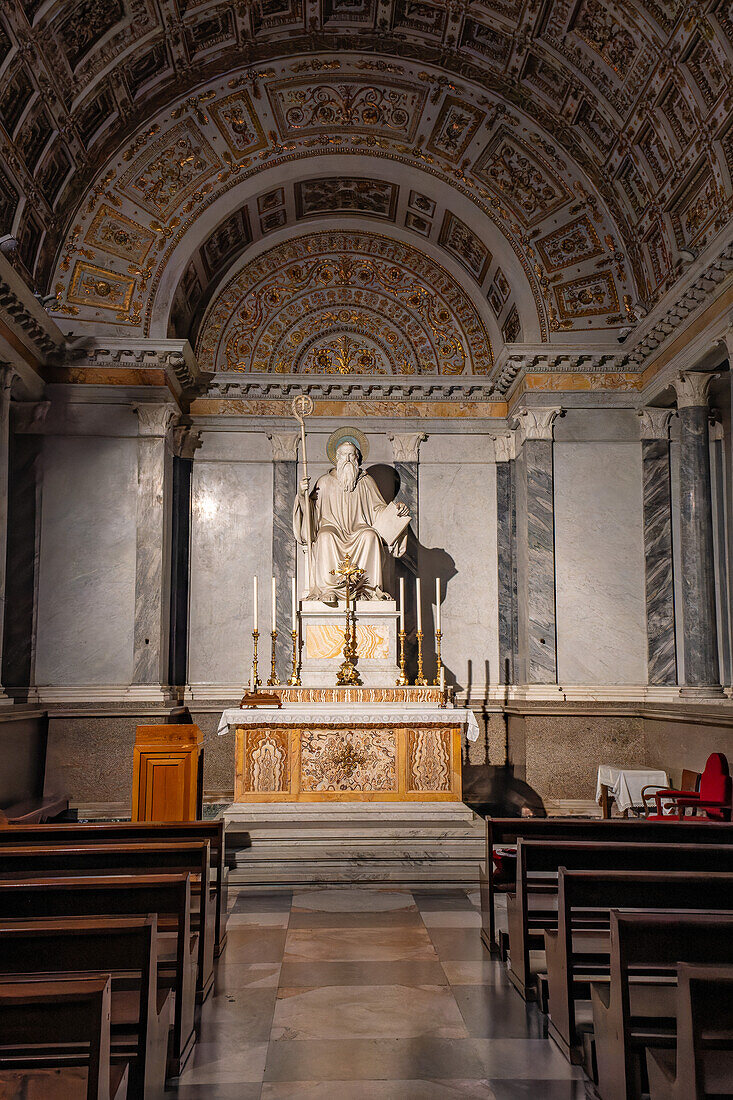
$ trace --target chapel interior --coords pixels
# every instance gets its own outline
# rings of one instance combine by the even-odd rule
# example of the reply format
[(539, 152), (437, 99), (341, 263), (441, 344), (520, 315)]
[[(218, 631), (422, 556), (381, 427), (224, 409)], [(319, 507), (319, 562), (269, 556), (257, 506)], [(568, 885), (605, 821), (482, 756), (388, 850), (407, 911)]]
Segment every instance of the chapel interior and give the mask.
[(0, 1095), (3, 1099), (444, 1100), (709, 1100), (733, 1097), (733, 372), (733, 2), (727, 0), (0, 0)]

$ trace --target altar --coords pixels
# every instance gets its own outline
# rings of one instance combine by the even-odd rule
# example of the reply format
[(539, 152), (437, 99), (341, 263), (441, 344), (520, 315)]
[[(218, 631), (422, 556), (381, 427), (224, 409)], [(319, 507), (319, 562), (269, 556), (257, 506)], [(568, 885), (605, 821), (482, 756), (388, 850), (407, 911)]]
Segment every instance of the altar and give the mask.
[(407, 687), (387, 688), (272, 688), (282, 702), (282, 708), (230, 709), (222, 714), (218, 732), (235, 729), (235, 802), (426, 801), (461, 801), (461, 746), (463, 734), (474, 741), (480, 732), (472, 711), (447, 706), (438, 687)]

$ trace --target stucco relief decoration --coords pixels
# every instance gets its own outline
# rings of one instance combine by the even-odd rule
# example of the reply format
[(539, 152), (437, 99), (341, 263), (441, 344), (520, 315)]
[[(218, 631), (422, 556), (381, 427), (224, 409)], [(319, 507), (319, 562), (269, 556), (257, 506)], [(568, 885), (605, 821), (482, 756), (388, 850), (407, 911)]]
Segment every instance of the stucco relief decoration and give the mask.
[(135, 284), (135, 280), (81, 261), (75, 265), (67, 301), (79, 305), (87, 305), (107, 310), (114, 310), (124, 314), (131, 305)]
[(636, 51), (633, 35), (614, 19), (607, 6), (599, 0), (583, 0), (580, 6), (572, 28), (576, 35), (618, 73), (625, 73)]
[(526, 226), (534, 226), (569, 201), (571, 193), (567, 187), (540, 156), (507, 131), (502, 131), (486, 148), (477, 161), (474, 169), (477, 176), (500, 192), (507, 203)]
[(427, 145), (429, 150), (443, 157), (456, 158), (464, 153), (484, 119), (484, 112), (475, 106), (461, 101), (453, 96), (446, 96)]
[(397, 752), (395, 731), (382, 729), (360, 730), (304, 730), (301, 737), (301, 791), (396, 791)]
[(330, 373), (337, 362), (335, 353), (359, 354), (341, 342), (343, 337), (375, 354), (374, 362), (398, 374), (486, 374), (491, 370), (492, 356), (489, 338), (471, 300), (447, 272), (419, 250), (376, 234), (334, 231), (309, 235), (277, 246), (260, 256), (229, 281), (204, 318), (196, 350), (203, 369), (260, 373), (296, 373), (306, 368)]
[(537, 241), (535, 246), (548, 273), (552, 273), (603, 254), (604, 250), (594, 226), (586, 214)]
[(447, 211), (441, 229), (439, 242), (462, 263), (478, 283), (482, 282), (491, 262), (492, 256), (485, 244), (466, 224), (449, 211)]
[(607, 271), (594, 276), (587, 276), (556, 287), (555, 293), (561, 320), (583, 317), (592, 317), (617, 313), (619, 306), (618, 296), (612, 273)]
[(193, 122), (187, 120), (172, 128), (141, 154), (116, 185), (116, 189), (153, 215), (165, 219), (201, 184), (212, 175), (218, 166), (218, 159), (208, 141)]
[(211, 108), (211, 112), (220, 129), (225, 136), (232, 152), (240, 156), (246, 154), (256, 152), (266, 147), (267, 139), (248, 94), (243, 90), (216, 102)]
[(378, 83), (367, 83), (360, 77), (341, 76), (326, 83), (314, 84), (312, 77), (276, 82), (268, 86), (267, 93), (282, 136), (291, 137), (301, 134), (313, 134), (346, 126), (355, 131), (368, 132), (377, 129), (398, 138), (413, 140), (418, 125), (427, 93), (425, 88), (412, 84), (389, 80)]
[(295, 200), (297, 217), (304, 217), (320, 214), (345, 213), (356, 212), (372, 216), (393, 220), (397, 201), (398, 190), (396, 185), (371, 179), (348, 177), (329, 178), (298, 181), (295, 186)]
[(451, 790), (450, 749), (451, 730), (422, 728), (424, 729), (408, 730), (408, 771), (407, 784), (408, 790), (430, 792), (447, 792)]
[(97, 213), (85, 236), (86, 243), (118, 257), (142, 264), (155, 240), (155, 233), (103, 203)]
[(353, 340), (348, 336), (342, 336), (336, 342), (328, 341), (312, 347), (304, 357), (300, 368), (302, 373), (329, 374), (347, 375), (352, 374), (365, 375), (390, 373), (386, 368), (378, 351)]

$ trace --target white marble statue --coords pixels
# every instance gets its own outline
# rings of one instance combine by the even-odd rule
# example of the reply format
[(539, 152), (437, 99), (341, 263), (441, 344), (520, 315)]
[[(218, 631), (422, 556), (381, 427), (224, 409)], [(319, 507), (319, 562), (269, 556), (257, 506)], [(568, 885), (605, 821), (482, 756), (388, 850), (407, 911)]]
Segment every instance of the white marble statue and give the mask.
[(361, 454), (354, 442), (344, 441), (336, 448), (336, 466), (319, 478), (311, 494), (309, 478), (302, 478), (294, 505), (293, 522), (295, 539), (307, 548), (310, 530), (310, 585), (304, 599), (320, 600), (334, 607), (344, 593), (343, 580), (331, 574), (348, 554), (351, 564), (365, 571), (357, 587), (359, 599), (391, 599), (382, 589), (383, 544), (396, 557), (403, 556), (407, 544), (408, 508), (402, 503), (387, 504), (372, 477), (361, 469)]

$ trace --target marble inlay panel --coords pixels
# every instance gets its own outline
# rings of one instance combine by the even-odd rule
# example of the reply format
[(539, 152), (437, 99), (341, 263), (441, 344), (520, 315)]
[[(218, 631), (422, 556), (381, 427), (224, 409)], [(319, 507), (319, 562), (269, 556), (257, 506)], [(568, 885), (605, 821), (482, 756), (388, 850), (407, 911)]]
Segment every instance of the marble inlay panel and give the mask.
[(671, 497), (670, 486), (670, 448), (667, 439), (642, 440), (644, 532), (648, 667), (648, 683), (653, 684), (675, 684), (677, 679), (672, 541)]
[(244, 733), (244, 759), (243, 764), (246, 790), (259, 793), (287, 792), (289, 784), (289, 765), (288, 734), (286, 730), (276, 730), (269, 727), (262, 729), (246, 729)]
[(303, 731), (301, 738), (301, 754), (300, 777), (301, 790), (306, 792), (327, 791), (397, 791), (397, 746), (395, 732), (391, 730), (369, 729), (313, 730)]
[(551, 440), (529, 440), (525, 441), (522, 450), (526, 483), (526, 541), (527, 547), (526, 570), (526, 653), (527, 657), (526, 680), (530, 683), (552, 683), (557, 681), (555, 586), (554, 507), (553, 486), (553, 445)]
[(134, 656), (134, 682), (144, 684), (160, 683), (163, 672), (162, 664), (163, 636), (163, 601), (168, 589), (164, 579), (165, 535), (166, 525), (164, 512), (166, 467), (170, 468), (171, 458), (166, 452), (165, 437), (140, 438), (138, 442), (137, 518), (137, 548), (135, 602)]
[(408, 791), (441, 792), (451, 790), (451, 731), (447, 730), (423, 728), (415, 730), (408, 730), (408, 764), (407, 787)]
[[(334, 624), (310, 623), (306, 625), (305, 640), (305, 651), (308, 659), (342, 659), (344, 644), (344, 629)], [(388, 632), (372, 625), (363, 625), (356, 623), (357, 655), (359, 659), (390, 659), (390, 650)]]
[(497, 507), (498, 639), (499, 649), (498, 679), (500, 683), (514, 683), (514, 657), (516, 642), (516, 564), (514, 558), (514, 533), (516, 517), (513, 481), (514, 477), (514, 463), (510, 461), (496, 463)]

